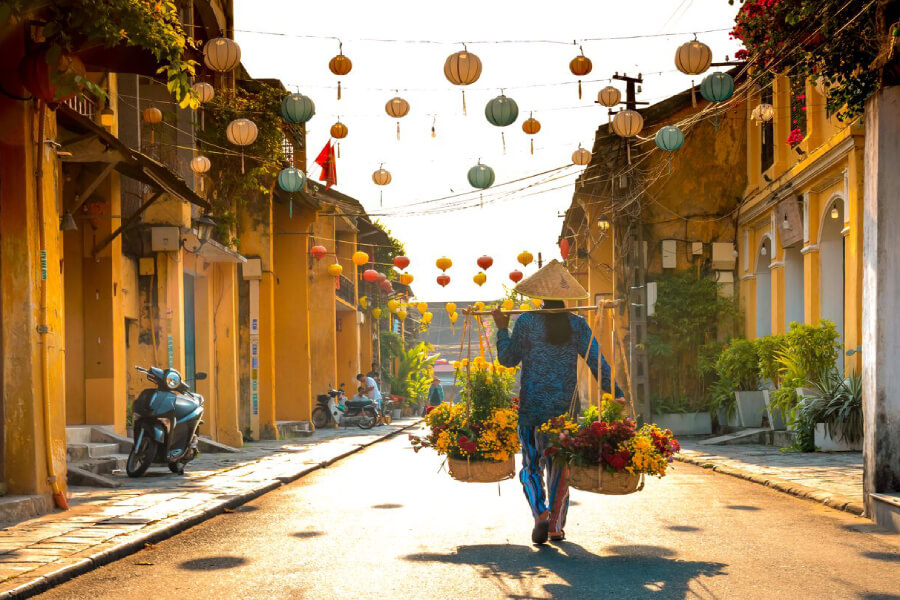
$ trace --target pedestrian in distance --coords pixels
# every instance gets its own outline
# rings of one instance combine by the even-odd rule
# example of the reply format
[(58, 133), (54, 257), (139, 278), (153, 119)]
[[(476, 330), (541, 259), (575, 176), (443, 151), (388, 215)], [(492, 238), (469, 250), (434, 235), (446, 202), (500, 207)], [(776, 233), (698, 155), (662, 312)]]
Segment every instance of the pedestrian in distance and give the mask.
[(374, 378), (368, 376), (361, 373), (358, 373), (357, 378), (367, 397), (375, 403), (379, 411), (381, 410), (382, 398), (378, 385)]
[[(568, 468), (554, 464), (545, 454), (546, 438), (539, 429), (543, 423), (570, 410), (576, 393), (578, 356), (585, 358), (595, 379), (599, 376), (603, 391), (612, 393), (610, 367), (602, 355), (586, 320), (570, 312), (543, 313), (539, 312), (525, 313), (518, 317), (511, 335), (508, 331), (510, 316), (498, 308), (491, 313), (497, 328), (498, 361), (507, 368), (521, 364), (520, 399), (518, 431), (522, 449), (522, 467), (519, 477), (535, 521), (531, 541), (538, 544), (565, 539), (564, 529), (569, 502)], [(544, 300), (544, 309), (565, 309), (565, 301), (586, 299), (590, 296), (560, 262), (553, 260), (514, 289), (523, 295)], [(620, 402), (624, 395), (615, 385), (615, 398)]]
[(380, 387), (381, 381), (379, 365), (376, 361), (371, 364), (371, 370), (367, 373), (367, 377), (372, 378)]
[[(432, 407), (440, 405), (444, 400), (444, 390), (440, 379), (435, 375), (432, 380), (428, 394), (428, 406), (432, 406)], [(423, 414), (427, 409), (423, 407)]]

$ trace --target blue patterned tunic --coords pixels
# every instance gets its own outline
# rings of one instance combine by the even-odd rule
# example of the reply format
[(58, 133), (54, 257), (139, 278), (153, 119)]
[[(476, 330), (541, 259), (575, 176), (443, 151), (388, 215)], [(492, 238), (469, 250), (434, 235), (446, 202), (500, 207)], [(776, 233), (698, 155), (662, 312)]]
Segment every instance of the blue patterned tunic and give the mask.
[[(546, 320), (543, 315), (525, 313), (517, 319), (511, 337), (507, 329), (498, 330), (497, 337), (498, 361), (508, 368), (522, 363), (521, 377), (519, 426), (535, 427), (554, 417), (567, 412), (577, 383), (577, 355), (585, 356), (591, 335), (590, 327), (584, 318), (569, 314), (572, 335), (570, 341), (561, 345), (554, 345), (546, 341)], [(609, 365), (599, 352), (599, 347), (595, 338), (591, 343), (587, 362), (596, 379), (599, 356), (601, 385), (604, 392), (610, 392), (611, 386)], [(623, 395), (616, 385), (616, 397)]]

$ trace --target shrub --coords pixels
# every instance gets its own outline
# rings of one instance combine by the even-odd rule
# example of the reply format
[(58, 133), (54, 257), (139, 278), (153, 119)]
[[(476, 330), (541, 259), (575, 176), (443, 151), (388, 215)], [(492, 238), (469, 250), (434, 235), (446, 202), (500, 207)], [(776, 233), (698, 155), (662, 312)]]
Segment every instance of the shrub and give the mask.
[(786, 345), (786, 340), (784, 335), (771, 335), (762, 338), (758, 338), (753, 341), (755, 346), (758, 359), (758, 368), (760, 377), (764, 380), (771, 381), (776, 388), (780, 380), (780, 370), (781, 366), (778, 361), (778, 353), (784, 350)]
[(842, 440), (849, 444), (857, 443), (863, 437), (863, 419), (861, 378), (856, 374), (852, 374), (846, 381), (836, 369), (831, 369), (814, 381), (815, 395), (806, 399), (798, 405), (798, 413), (802, 419), (813, 427), (819, 423), (824, 423), (829, 435), (836, 440)]
[(771, 395), (773, 406), (787, 416), (791, 413), (797, 404), (796, 388), (803, 387), (818, 379), (833, 368), (838, 357), (840, 348), (838, 341), (839, 335), (833, 323), (822, 319), (819, 324), (814, 326), (791, 322), (789, 331), (784, 337), (784, 347), (775, 354), (778, 363), (781, 386)]
[(743, 390), (754, 391), (758, 389), (760, 376), (759, 363), (756, 345), (750, 340), (734, 338), (723, 349), (716, 362), (716, 372), (720, 379), (735, 383), (737, 390)]

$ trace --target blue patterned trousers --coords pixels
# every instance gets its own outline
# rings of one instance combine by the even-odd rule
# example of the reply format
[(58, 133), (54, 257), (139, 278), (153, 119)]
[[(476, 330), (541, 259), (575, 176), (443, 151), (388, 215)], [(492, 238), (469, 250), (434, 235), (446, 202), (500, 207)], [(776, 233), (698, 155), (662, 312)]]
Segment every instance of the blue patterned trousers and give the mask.
[[(523, 466), (519, 475), (525, 495), (535, 518), (546, 511), (550, 510), (550, 530), (554, 532), (561, 531), (565, 525), (569, 502), (568, 479), (568, 468), (555, 465), (543, 454), (546, 442), (545, 436), (541, 434), (538, 427), (519, 426), (517, 430), (522, 448)], [(546, 489), (544, 479), (546, 475)]]

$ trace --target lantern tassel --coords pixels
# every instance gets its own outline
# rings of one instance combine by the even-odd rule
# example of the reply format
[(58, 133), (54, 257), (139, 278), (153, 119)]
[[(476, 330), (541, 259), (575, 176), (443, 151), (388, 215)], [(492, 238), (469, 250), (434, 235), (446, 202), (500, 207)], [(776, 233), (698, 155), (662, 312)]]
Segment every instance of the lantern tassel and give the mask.
[(530, 152), (532, 156), (534, 153), (534, 147), (533, 138), (531, 138), (530, 145)]
[(383, 191), (380, 191), (380, 206), (384, 207), (383, 206)]
[(242, 148), (241, 153), (241, 173), (244, 174), (245, 174), (244, 154)]
[(431, 136), (432, 138), (436, 138), (435, 126), (433, 125), (431, 129)]
[(672, 158), (671, 153), (668, 158), (668, 174), (671, 174), (671, 166)]
[(201, 119), (201, 130), (205, 131), (205, 110), (201, 109), (200, 111)]
[(204, 190), (204, 178), (203, 174), (199, 174), (199, 189), (202, 194)]
[(694, 80), (692, 80), (691, 92), (692, 106), (695, 107), (697, 106), (697, 102), (696, 97)]
[(289, 200), (289, 218), (292, 219), (293, 206), (292, 195)]
[(505, 133), (501, 131), (501, 135), (502, 143), (503, 153), (506, 154)]
[(466, 109), (465, 90), (462, 90), (462, 103), (463, 115), (466, 116), (467, 114)]
[(580, 79), (578, 81), (578, 98), (581, 99), (582, 99), (582, 83)]
[(631, 157), (631, 147), (630, 142), (626, 142), (627, 154), (627, 164), (631, 165), (632, 164)]
[(336, 145), (336, 158), (341, 158), (340, 147), (340, 142), (337, 142)]
[(340, 100), (341, 98), (341, 83), (342, 82), (338, 81), (337, 90), (337, 99)]
[(398, 120), (396, 134), (398, 142), (400, 139), (400, 124)]

